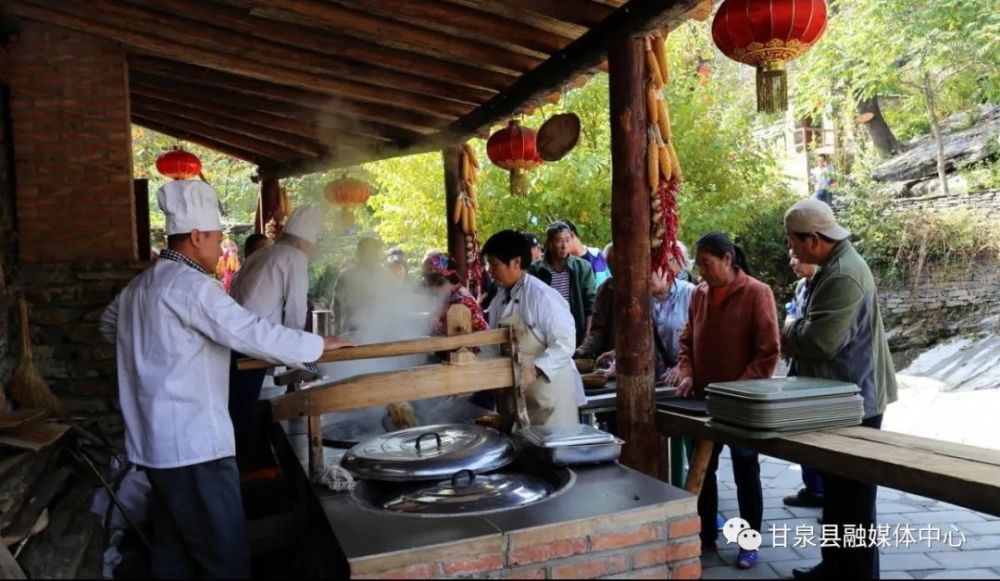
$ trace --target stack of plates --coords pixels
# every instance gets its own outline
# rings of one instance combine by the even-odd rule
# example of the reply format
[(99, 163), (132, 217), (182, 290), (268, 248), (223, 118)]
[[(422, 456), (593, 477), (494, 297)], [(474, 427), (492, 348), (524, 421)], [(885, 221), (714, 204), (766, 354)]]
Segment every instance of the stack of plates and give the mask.
[(863, 401), (855, 384), (803, 377), (791, 377), (759, 380), (751, 380), (710, 384), (707, 389), (707, 409), (712, 427), (751, 438), (768, 438), (829, 428), (859, 425), (864, 416)]

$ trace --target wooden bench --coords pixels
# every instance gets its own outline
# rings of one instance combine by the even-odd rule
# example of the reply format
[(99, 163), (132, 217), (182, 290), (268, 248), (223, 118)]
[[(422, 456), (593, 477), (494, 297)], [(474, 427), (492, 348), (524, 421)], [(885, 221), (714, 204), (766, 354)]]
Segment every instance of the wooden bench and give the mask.
[(809, 466), (822, 471), (939, 500), (978, 511), (1000, 516), (1000, 451), (924, 438), (859, 426), (826, 430), (771, 439), (747, 439), (708, 427), (706, 418), (659, 410), (656, 415), (658, 429), (666, 436), (694, 436), (697, 440), (685, 489), (698, 494), (704, 478), (713, 442), (748, 448), (770, 456)]

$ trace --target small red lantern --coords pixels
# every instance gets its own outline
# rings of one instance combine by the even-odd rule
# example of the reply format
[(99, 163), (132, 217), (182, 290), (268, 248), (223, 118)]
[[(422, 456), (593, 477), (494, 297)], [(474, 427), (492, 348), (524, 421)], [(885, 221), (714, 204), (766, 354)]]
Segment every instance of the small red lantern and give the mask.
[(819, 40), (826, 28), (828, 10), (825, 0), (725, 0), (716, 13), (712, 28), (714, 42), (723, 53), (734, 60), (757, 68), (757, 98), (758, 110), (773, 113), (787, 109), (787, 74), (784, 65), (804, 53)]
[(518, 121), (511, 120), (508, 126), (489, 137), (487, 144), (487, 154), (492, 163), (510, 172), (510, 191), (512, 195), (524, 196), (527, 191), (526, 172), (541, 165), (543, 161), (536, 150), (536, 134), (534, 130), (521, 127)]
[(345, 172), (341, 177), (327, 185), (324, 191), (324, 197), (332, 205), (343, 207), (353, 207), (363, 205), (371, 195), (371, 187), (364, 181), (348, 177)]
[(172, 150), (159, 156), (156, 162), (156, 167), (159, 173), (175, 180), (184, 180), (196, 178), (200, 175), (202, 167), (201, 163), (198, 157), (191, 153), (183, 149), (179, 146), (175, 146)]

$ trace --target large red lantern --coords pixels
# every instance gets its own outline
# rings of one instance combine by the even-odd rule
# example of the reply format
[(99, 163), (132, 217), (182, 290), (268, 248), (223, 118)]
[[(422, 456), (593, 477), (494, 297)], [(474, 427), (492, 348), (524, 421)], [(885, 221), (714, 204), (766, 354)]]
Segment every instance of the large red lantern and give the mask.
[(327, 185), (324, 191), (324, 197), (330, 203), (336, 206), (348, 208), (363, 205), (371, 195), (371, 187), (364, 181), (348, 177), (345, 172), (341, 177)]
[(524, 196), (527, 191), (526, 171), (542, 165), (543, 161), (536, 150), (536, 134), (534, 130), (521, 127), (518, 121), (511, 120), (508, 126), (489, 137), (487, 144), (487, 154), (492, 163), (510, 172), (510, 191), (512, 195)]
[(159, 156), (156, 162), (156, 167), (158, 172), (167, 177), (177, 180), (184, 180), (196, 178), (200, 175), (202, 167), (201, 163), (198, 157), (191, 153), (183, 149), (179, 146), (175, 146), (172, 150)]
[(826, 27), (828, 10), (825, 0), (725, 0), (716, 13), (712, 28), (714, 42), (722, 52), (732, 59), (757, 68), (757, 111), (776, 112), (787, 109), (787, 82), (786, 63), (800, 56), (819, 40)]

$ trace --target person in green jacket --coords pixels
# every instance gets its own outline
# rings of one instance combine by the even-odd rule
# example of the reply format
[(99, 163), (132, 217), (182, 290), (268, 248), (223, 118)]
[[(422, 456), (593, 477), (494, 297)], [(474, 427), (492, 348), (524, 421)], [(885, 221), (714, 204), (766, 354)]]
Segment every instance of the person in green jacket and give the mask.
[[(799, 318), (786, 324), (782, 333), (783, 351), (795, 359), (799, 376), (838, 380), (858, 384), (864, 401), (864, 426), (879, 429), (887, 405), (897, 400), (897, 383), (879, 307), (876, 285), (869, 267), (848, 239), (851, 233), (838, 224), (829, 205), (815, 199), (806, 199), (792, 206), (784, 216), (784, 225), (793, 256), (806, 263), (818, 265), (819, 269), (809, 282), (809, 292), (804, 314)], [(838, 538), (845, 539), (845, 525), (869, 531), (876, 525), (876, 486), (825, 473), (822, 477), (824, 488), (823, 524), (838, 526)], [(876, 547), (861, 542), (858, 547), (822, 547), (822, 562), (813, 569), (793, 569), (794, 578), (879, 578), (879, 553)]]
[(559, 292), (567, 301), (576, 325), (576, 346), (581, 345), (589, 333), (596, 297), (596, 285), (594, 272), (591, 266), (586, 260), (571, 255), (572, 232), (569, 226), (563, 222), (556, 222), (549, 225), (546, 232), (546, 252), (543, 258), (531, 264), (529, 272)]

